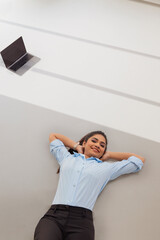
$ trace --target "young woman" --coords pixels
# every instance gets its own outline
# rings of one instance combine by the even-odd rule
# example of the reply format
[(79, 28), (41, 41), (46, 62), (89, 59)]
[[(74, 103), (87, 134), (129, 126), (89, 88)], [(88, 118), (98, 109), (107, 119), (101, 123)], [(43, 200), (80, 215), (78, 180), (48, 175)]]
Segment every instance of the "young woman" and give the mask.
[[(51, 207), (41, 219), (38, 224), (35, 231), (34, 240), (94, 240), (94, 228), (92, 212), (96, 199), (108, 182), (118, 177), (123, 174), (127, 174), (139, 171), (142, 167), (144, 162), (144, 158), (133, 153), (126, 153), (106, 151), (107, 149), (107, 137), (102, 131), (95, 131), (86, 135), (77, 143), (67, 137), (57, 133), (52, 133), (49, 138), (50, 142), (50, 151), (59, 163), (60, 167), (60, 176), (57, 190)], [(111, 163), (107, 162), (108, 159), (114, 159), (119, 161)], [(70, 148), (69, 152), (66, 147)]]

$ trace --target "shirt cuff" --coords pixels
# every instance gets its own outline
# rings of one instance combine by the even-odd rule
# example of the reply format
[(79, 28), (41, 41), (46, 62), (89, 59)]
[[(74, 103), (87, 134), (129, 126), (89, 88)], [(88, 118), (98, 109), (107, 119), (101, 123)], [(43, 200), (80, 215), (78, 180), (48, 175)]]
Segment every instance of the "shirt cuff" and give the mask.
[(57, 145), (56, 146), (58, 145), (59, 146), (64, 146), (63, 142), (62, 141), (58, 139), (55, 139), (51, 142), (50, 143), (51, 146)]
[(142, 160), (134, 156), (132, 156), (128, 158), (129, 161), (133, 163), (138, 167), (137, 171), (141, 170), (142, 166), (143, 168), (143, 164)]

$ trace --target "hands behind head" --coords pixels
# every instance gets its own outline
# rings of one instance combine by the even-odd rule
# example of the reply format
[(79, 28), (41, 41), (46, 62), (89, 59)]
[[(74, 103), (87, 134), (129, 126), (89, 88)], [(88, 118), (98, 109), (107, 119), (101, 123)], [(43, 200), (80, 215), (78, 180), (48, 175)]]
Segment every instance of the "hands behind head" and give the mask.
[(109, 159), (110, 159), (110, 152), (108, 151), (106, 151), (102, 158), (99, 160), (106, 161)]
[(82, 153), (83, 155), (84, 151), (84, 147), (82, 145), (78, 145), (76, 148), (76, 149), (78, 153)]

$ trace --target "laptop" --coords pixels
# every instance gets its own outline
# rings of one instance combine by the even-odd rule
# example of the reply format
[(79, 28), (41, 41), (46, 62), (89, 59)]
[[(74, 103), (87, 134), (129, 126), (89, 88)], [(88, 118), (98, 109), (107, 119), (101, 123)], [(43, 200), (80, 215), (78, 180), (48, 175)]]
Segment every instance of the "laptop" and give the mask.
[(34, 56), (28, 53), (27, 52), (25, 47), (24, 42), (22, 37), (20, 37), (6, 48), (0, 52), (3, 60), (7, 69), (11, 70), (15, 72), (19, 69), (33, 57)]

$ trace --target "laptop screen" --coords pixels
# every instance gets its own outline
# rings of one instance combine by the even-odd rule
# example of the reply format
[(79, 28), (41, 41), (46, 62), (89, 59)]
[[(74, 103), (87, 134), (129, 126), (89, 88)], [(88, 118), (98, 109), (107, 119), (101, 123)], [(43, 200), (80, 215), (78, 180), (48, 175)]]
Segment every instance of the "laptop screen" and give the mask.
[(2, 57), (5, 64), (7, 68), (9, 67), (13, 64), (24, 55), (26, 54), (26, 50), (22, 37), (19, 38), (6, 48), (2, 51), (1, 52)]

